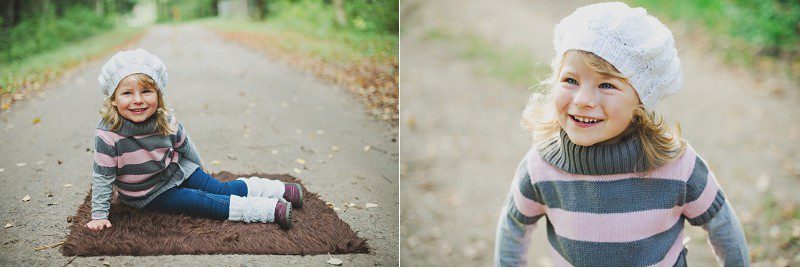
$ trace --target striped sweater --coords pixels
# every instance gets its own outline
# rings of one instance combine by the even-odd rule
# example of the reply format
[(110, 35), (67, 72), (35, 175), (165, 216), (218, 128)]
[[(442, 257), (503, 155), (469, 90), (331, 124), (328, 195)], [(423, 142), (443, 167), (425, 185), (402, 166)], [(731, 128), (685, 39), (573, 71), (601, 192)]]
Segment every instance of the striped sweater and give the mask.
[(548, 241), (547, 246), (557, 266), (673, 266), (683, 257), (684, 220), (693, 225), (704, 225), (724, 206), (725, 198), (713, 174), (690, 145), (678, 159), (645, 173), (634, 172), (641, 166), (641, 144), (638, 139), (631, 137), (613, 145), (580, 146), (573, 144), (562, 130), (560, 138), (552, 140), (530, 150), (519, 166), (510, 190), (510, 197), (504, 213), (523, 225), (533, 225), (542, 217), (546, 217)]
[(174, 116), (170, 115), (169, 125), (176, 131), (168, 135), (155, 134), (156, 116), (152, 116), (143, 122), (136, 123), (123, 118), (120, 129), (116, 131), (110, 131), (110, 126), (100, 123), (96, 131), (93, 171), (92, 202), (92, 219), (107, 219), (112, 191), (112, 186), (117, 190), (121, 202), (134, 207), (142, 208), (161, 193), (180, 184), (202, 165), (199, 155), (182, 125), (176, 120)]

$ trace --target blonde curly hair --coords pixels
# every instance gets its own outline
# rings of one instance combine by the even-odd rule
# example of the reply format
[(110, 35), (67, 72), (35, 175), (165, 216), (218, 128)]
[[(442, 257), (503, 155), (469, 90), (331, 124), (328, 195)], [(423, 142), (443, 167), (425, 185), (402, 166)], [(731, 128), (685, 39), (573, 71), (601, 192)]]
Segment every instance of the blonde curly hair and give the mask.
[[(641, 140), (644, 152), (640, 161), (644, 161), (644, 171), (650, 170), (667, 163), (681, 156), (686, 148), (686, 142), (680, 136), (680, 124), (676, 122), (674, 130), (669, 127), (661, 115), (655, 112), (647, 112), (640, 103), (633, 111), (633, 119), (627, 129), (620, 136), (634, 135)], [(556, 85), (559, 73), (563, 67), (563, 57), (562, 57), (551, 73), (539, 83), (537, 92), (530, 95), (528, 103), (523, 111), (521, 125), (530, 132), (533, 140), (537, 146), (546, 141), (557, 138), (562, 128), (556, 118), (556, 112), (552, 87)], [(598, 56), (590, 52), (579, 50), (575, 50), (577, 56), (583, 60), (592, 70), (601, 74), (619, 78), (628, 83), (627, 79), (610, 63)]]
[[(138, 73), (128, 76), (135, 80), (140, 87), (145, 88), (150, 88), (155, 90), (157, 94), (158, 108), (154, 116), (157, 116), (156, 120), (155, 133), (159, 135), (168, 135), (174, 132), (169, 123), (169, 115), (167, 106), (163, 99), (163, 94), (153, 79), (147, 75)], [(112, 103), (115, 99), (116, 88), (109, 97), (104, 99), (101, 107), (99, 111), (103, 124), (110, 125), (110, 131), (113, 132), (119, 130), (122, 122), (122, 117), (117, 108)]]

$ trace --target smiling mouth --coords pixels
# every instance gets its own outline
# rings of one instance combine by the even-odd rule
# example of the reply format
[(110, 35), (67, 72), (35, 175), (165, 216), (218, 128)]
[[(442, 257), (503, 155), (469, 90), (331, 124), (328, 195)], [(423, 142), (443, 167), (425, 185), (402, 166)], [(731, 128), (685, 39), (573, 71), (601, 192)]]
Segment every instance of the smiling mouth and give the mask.
[(149, 107), (147, 108), (134, 109), (130, 109), (128, 110), (134, 113), (142, 113), (149, 108)]
[(604, 121), (605, 120), (591, 118), (578, 116), (573, 115), (569, 115), (570, 118), (575, 122), (581, 126), (592, 126), (599, 123)]

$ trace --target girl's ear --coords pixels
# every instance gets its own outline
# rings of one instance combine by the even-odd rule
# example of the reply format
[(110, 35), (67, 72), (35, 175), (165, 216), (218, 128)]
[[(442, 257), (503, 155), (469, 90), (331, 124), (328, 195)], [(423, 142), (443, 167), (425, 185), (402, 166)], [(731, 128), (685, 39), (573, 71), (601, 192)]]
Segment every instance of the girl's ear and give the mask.
[(116, 101), (114, 100), (112, 100), (111, 103), (112, 106), (116, 107), (117, 105)]

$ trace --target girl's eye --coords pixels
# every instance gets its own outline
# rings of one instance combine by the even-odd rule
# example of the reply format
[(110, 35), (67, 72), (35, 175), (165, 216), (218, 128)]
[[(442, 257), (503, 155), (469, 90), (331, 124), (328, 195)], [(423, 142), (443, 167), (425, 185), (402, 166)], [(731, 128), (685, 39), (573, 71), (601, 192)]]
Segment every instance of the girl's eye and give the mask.
[(143, 90), (143, 93), (149, 93), (153, 91), (150, 90)]
[(564, 81), (570, 84), (572, 84), (577, 85), (578, 83), (575, 79), (571, 78), (566, 78)]
[(129, 95), (132, 93), (128, 92), (124, 92), (124, 93), (121, 94), (123, 95)]
[(607, 89), (616, 89), (616, 87), (611, 84), (607, 83), (602, 83), (601, 85), (600, 83), (600, 88)]

